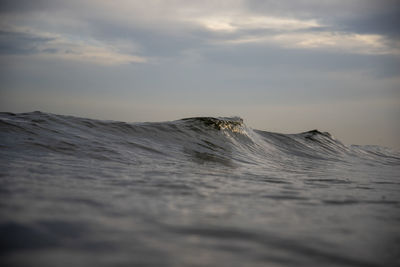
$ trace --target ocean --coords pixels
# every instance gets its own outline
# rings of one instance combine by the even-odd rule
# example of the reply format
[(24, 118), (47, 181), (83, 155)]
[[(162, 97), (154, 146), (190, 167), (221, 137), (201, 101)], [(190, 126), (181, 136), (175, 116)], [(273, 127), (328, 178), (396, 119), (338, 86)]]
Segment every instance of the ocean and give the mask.
[(0, 266), (289, 266), (400, 266), (400, 152), (391, 149), (377, 146), (345, 145), (328, 133), (316, 130), (295, 134), (285, 134), (256, 130), (247, 126), (241, 118), (202, 117), (155, 123), (131, 123), (97, 120), (37, 112), (16, 114), (0, 113)]

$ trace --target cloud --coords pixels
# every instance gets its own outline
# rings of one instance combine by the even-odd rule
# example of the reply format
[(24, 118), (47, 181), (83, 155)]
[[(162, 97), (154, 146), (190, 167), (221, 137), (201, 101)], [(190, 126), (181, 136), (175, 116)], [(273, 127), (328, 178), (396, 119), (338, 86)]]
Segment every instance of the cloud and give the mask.
[[(18, 0), (10, 1), (6, 0), (0, 9), (3, 17), (3, 24), (14, 26), (29, 26), (34, 32), (50, 34), (52, 39), (56, 35), (56, 40), (46, 41), (28, 41), (32, 47), (20, 47), (32, 52), (42, 43), (42, 51), (47, 57), (51, 50), (53, 57), (57, 56), (61, 59), (86, 60), (99, 63), (122, 64), (130, 62), (149, 62), (151, 57), (153, 62), (166, 57), (179, 58), (194, 50), (200, 51), (216, 45), (229, 47), (245, 43), (260, 43), (287, 49), (323, 50), (331, 52), (365, 54), (399, 54), (400, 46), (395, 34), (399, 30), (394, 23), (399, 21), (396, 13), (399, 7), (392, 0), (374, 1), (370, 0), (342, 1), (319, 1), (315, 0), (281, 1), (236, 0), (228, 1), (185, 1), (181, 0), (161, 1), (152, 0), (146, 1), (79, 1), (75, 0), (67, 1), (46, 0), (34, 1)], [(31, 38), (42, 38), (42, 34)]]
[(279, 33), (263, 35), (264, 34), (254, 35), (245, 35), (234, 38), (215, 42), (221, 44), (229, 44), (238, 45), (248, 43), (259, 43), (270, 44), (289, 49), (294, 48), (294, 49), (321, 50), (360, 54), (367, 54), (384, 55), (389, 54), (396, 55), (400, 55), (400, 46), (391, 46), (383, 36), (370, 34), (352, 34), (348, 33), (323, 31), (324, 32), (299, 32)]
[(350, 33), (367, 34), (375, 34), (382, 35), (388, 38), (399, 38), (400, 28), (398, 27), (400, 20), (400, 5), (398, 0), (354, 0), (350, 1), (344, 0), (327, 1), (313, 0), (296, 0), (298, 1), (284, 0), (277, 1), (269, 0), (248, 0), (243, 3), (251, 13), (258, 14), (266, 14), (292, 17), (306, 19), (313, 18), (324, 24), (331, 25), (335, 31), (342, 31)]
[(232, 32), (240, 30), (247, 30), (256, 29), (260, 30), (269, 29), (279, 31), (279, 30), (283, 31), (303, 29), (321, 26), (314, 20), (301, 20), (290, 18), (279, 17), (261, 16), (256, 16), (249, 14), (245, 15), (223, 16), (207, 17), (203, 17), (188, 19), (187, 20), (192, 22), (197, 23), (212, 31), (225, 31)]
[(35, 10), (43, 10), (45, 7), (50, 5), (52, 1), (44, 0), (2, 0), (0, 7), (0, 14), (4, 14), (27, 13), (31, 12)]
[(39, 53), (41, 49), (39, 48), (42, 44), (50, 42), (54, 40), (54, 38), (49, 36), (40, 36), (32, 34), (25, 32), (20, 32), (8, 31), (0, 30), (0, 54), (30, 54)]
[(71, 61), (85, 62), (103, 65), (114, 65), (134, 63), (142, 63), (147, 62), (146, 58), (140, 56), (122, 52), (115, 47), (108, 45), (92, 39), (74, 39), (61, 35), (44, 32), (41, 32), (26, 27), (5, 31), (0, 31), (0, 54), (5, 55), (28, 55), (45, 58), (52, 58)]
[[(390, 22), (382, 23), (385, 19), (384, 15), (393, 14), (393, 1), (386, 0), (380, 5), (373, 1), (358, 1), (350, 3), (346, 1), (326, 2), (308, 0), (310, 1), (283, 1), (278, 4), (274, 1), (222, 1), (216, 4), (211, 1), (172, 1), (152, 2), (146, 5), (135, 2), (126, 5), (126, 11), (122, 11), (118, 19), (106, 14), (106, 22), (115, 29), (122, 28), (129, 28), (126, 38), (131, 38), (138, 42), (147, 52), (159, 55), (171, 54), (177, 56), (185, 54), (186, 50), (190, 50), (215, 45), (224, 45), (229, 46), (244, 43), (262, 43), (276, 46), (286, 49), (299, 49), (335, 51), (341, 53), (370, 54), (383, 55), (387, 54), (398, 55), (400, 50), (399, 40), (393, 35), (388, 35), (395, 27), (391, 25), (392, 30), (389, 29)], [(366, 21), (371, 25), (382, 25), (374, 30), (367, 31), (355, 26), (349, 27), (355, 19), (361, 24)], [(120, 9), (115, 5), (109, 8)], [(396, 21), (393, 15), (391, 21)], [(332, 15), (333, 10), (338, 14)], [(96, 29), (96, 24), (91, 26)], [(131, 16), (127, 15), (132, 12)]]

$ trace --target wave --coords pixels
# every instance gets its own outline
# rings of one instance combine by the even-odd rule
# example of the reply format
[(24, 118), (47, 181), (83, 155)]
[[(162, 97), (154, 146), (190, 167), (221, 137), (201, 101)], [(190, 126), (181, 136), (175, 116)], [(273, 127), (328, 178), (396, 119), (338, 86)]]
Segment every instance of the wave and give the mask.
[(2, 146), (9, 146), (16, 150), (28, 149), (31, 153), (58, 153), (105, 160), (111, 160), (121, 162), (142, 162), (156, 159), (175, 160), (190, 160), (200, 163), (212, 163), (236, 166), (245, 164), (256, 165), (272, 168), (296, 168), (298, 162), (311, 161), (338, 161), (342, 162), (363, 161), (369, 164), (381, 164), (398, 165), (400, 161), (400, 153), (387, 148), (375, 146), (348, 146), (337, 140), (329, 133), (316, 130), (295, 134), (276, 133), (252, 129), (245, 124), (242, 118), (236, 117), (196, 117), (167, 122), (137, 123), (97, 120), (45, 113), (36, 111), (28, 113), (0, 113), (0, 123)]

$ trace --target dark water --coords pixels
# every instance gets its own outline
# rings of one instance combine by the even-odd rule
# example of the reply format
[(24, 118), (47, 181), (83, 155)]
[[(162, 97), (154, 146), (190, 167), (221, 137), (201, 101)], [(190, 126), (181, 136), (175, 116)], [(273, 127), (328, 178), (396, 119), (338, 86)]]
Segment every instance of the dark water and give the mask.
[(35, 112), (22, 114), (0, 113), (0, 266), (400, 266), (400, 153), (384, 148), (372, 146), (346, 146), (327, 133), (313, 131), (292, 135), (253, 130), (245, 126), (240, 118), (193, 118), (161, 123), (131, 123), (103, 121)]

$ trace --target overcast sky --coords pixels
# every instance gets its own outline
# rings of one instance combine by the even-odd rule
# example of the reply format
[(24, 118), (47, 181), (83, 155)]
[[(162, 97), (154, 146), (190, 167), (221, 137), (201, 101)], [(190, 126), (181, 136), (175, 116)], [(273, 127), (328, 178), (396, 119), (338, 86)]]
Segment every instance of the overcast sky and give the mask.
[(295, 133), (317, 128), (322, 131), (328, 131), (346, 144), (376, 144), (400, 148), (400, 1), (339, 0), (333, 1), (309, 0), (286, 1), (250, 0), (213, 1), (161, 0), (131, 1), (73, 0), (2, 0), (0, 6), (0, 110), (13, 112), (40, 111), (101, 119), (121, 120), (131, 122), (173, 120), (191, 116), (241, 116), (251, 128), (278, 132)]

